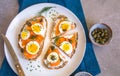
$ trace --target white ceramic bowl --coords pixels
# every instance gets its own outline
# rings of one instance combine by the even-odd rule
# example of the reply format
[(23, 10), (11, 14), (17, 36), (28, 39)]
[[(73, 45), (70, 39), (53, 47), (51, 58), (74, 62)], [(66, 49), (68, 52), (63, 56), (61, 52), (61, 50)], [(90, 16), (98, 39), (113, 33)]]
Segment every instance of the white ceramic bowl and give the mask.
[[(97, 23), (99, 24), (95, 24), (90, 28), (89, 33), (89, 37), (92, 43), (98, 46), (101, 46), (108, 45), (111, 40), (112, 36), (112, 31), (110, 27), (106, 24), (102, 23)], [(102, 44), (95, 42), (95, 41), (92, 35), (92, 31), (93, 31), (98, 28), (105, 29), (109, 30), (108, 31), (108, 33), (109, 37), (107, 41), (103, 44)]]

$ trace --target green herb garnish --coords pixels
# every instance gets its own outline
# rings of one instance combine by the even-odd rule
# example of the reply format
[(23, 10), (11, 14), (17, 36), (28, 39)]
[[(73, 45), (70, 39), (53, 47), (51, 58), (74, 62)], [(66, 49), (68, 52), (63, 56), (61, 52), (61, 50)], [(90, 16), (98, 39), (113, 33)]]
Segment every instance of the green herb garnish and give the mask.
[(64, 32), (68, 30), (67, 29), (63, 29)]
[(25, 50), (21, 48), (21, 52), (23, 53), (24, 51)]
[(54, 42), (56, 43), (58, 41), (59, 37), (57, 36), (56, 35)]
[(29, 26), (33, 25), (30, 23), (32, 22), (27, 21), (26, 24)]
[(56, 48), (53, 46), (51, 46), (51, 49), (54, 50)]
[(37, 14), (40, 15), (45, 12), (54, 7), (45, 7)]
[(34, 70), (32, 69), (30, 69), (30, 72)]
[(32, 67), (32, 66), (33, 65), (29, 66)]
[(33, 35), (34, 36), (29, 37), (32, 39), (35, 39), (37, 37)]
[(29, 62), (32, 63), (32, 61)]
[(54, 60), (52, 61), (56, 60), (56, 56), (52, 55), (51, 58), (51, 60)]
[(40, 65), (37, 65), (37, 67), (40, 67)]
[(70, 40), (68, 41), (71, 43), (74, 41)]

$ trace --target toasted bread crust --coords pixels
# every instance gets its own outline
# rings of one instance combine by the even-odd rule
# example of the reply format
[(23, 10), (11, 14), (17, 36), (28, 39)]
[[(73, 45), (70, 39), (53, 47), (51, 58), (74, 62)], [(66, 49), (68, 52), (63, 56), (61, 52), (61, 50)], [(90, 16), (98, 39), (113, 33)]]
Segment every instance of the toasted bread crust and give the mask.
[[(31, 26), (32, 25), (31, 22), (33, 21), (37, 23), (38, 22), (39, 23), (43, 23), (43, 18), (44, 20), (45, 19), (46, 24), (45, 26), (47, 29), (48, 22), (47, 24), (47, 19), (46, 21), (45, 17), (41, 16), (38, 16), (34, 17), (26, 21), (26, 22), (21, 29), (20, 32), (22, 32), (22, 30), (23, 30), (25, 26)], [(36, 56), (32, 58), (28, 58), (25, 56), (24, 55), (24, 54), (23, 55), (25, 58), (29, 60), (33, 60), (37, 59), (40, 55), (42, 51), (44, 43), (44, 39), (45, 39), (47, 30), (46, 29), (45, 34), (44, 38), (40, 43), (40, 46), (39, 51)], [(25, 49), (21, 48), (19, 42), (18, 44), (19, 49), (20, 48), (22, 53), (23, 53), (25, 53), (23, 52), (27, 50), (23, 50)], [(18, 42), (21, 38), (20, 33), (18, 36)]]
[[(35, 56), (31, 57), (31, 58), (27, 56), (24, 55), (24, 51), (25, 51), (27, 50), (23, 50), (25, 49), (21, 47), (19, 43), (18, 44), (19, 49), (20, 48), (22, 53), (23, 53), (24, 58), (30, 60), (34, 60), (38, 58), (41, 54), (43, 49), (44, 44), (44, 40), (46, 36), (47, 28), (48, 26), (47, 19), (45, 19), (45, 17), (41, 16), (37, 16), (35, 17), (30, 19), (26, 21), (26, 22), (23, 26), (20, 31), (21, 33), (23, 31), (24, 27), (29, 26), (31, 26), (33, 21), (35, 21), (37, 24), (37, 22), (41, 23), (44, 21), (42, 19), (44, 18), (46, 23), (45, 27), (46, 27), (45, 35), (44, 36), (43, 40), (41, 40), (40, 44), (39, 42), (40, 45), (39, 52), (36, 53)], [(45, 64), (46, 68), (51, 69), (59, 69), (64, 67), (68, 62), (69, 61), (65, 59), (64, 61), (64, 58), (60, 57), (60, 65), (54, 66), (50, 65), (52, 66), (49, 66), (49, 63), (44, 62), (47, 61), (47, 56), (49, 55), (45, 54), (43, 60), (44, 66)], [(65, 55), (69, 58), (73, 58), (72, 57), (74, 54), (76, 50), (77, 45), (78, 41), (77, 43), (78, 39), (78, 33), (79, 32), (75, 33), (75, 43), (76, 41), (75, 47), (71, 50), (74, 50), (69, 54), (68, 54), (63, 51), (63, 54), (65, 54), (64, 57)], [(56, 25), (60, 24), (61, 22), (67, 19), (67, 17), (63, 15), (59, 15), (61, 16), (58, 16), (57, 20), (58, 18), (58, 24), (56, 24), (55, 26), (56, 28)], [(54, 38), (51, 34), (52, 37), (50, 38), (54, 39), (56, 36), (60, 36), (58, 37), (63, 36), (65, 36), (63, 35), (67, 33), (66, 32), (69, 32), (67, 31), (62, 33), (61, 33), (57, 35), (54, 36)], [(20, 33), (18, 36), (18, 42), (21, 38)], [(73, 24), (75, 28), (76, 26), (75, 22), (74, 24)], [(62, 52), (62, 49), (58, 48), (60, 52), (61, 50)], [(51, 42), (54, 44), (56, 43)], [(25, 46), (26, 48), (26, 45)]]
[[(74, 48), (73, 46), (73, 51), (69, 54), (68, 54), (63, 51), (62, 52), (66, 54), (68, 57), (72, 58), (72, 57), (74, 54), (76, 50), (78, 42), (78, 32), (76, 32), (75, 34), (74, 32), (75, 40), (76, 43)], [(52, 43), (57, 46), (57, 47), (62, 50), (60, 47), (56, 45), (56, 43), (54, 41), (55, 38), (54, 37)], [(66, 35), (64, 34), (60, 36), (58, 37), (64, 37)], [(68, 35), (69, 35), (69, 34), (68, 33)]]
[(64, 67), (68, 62), (69, 61), (65, 61), (61, 66), (55, 67), (49, 67), (44, 63), (45, 66), (49, 69), (59, 69)]
[[(64, 60), (60, 58), (61, 62), (60, 63), (62, 62), (63, 64), (58, 66), (50, 67), (48, 62), (48, 64), (46, 63), (47, 59), (47, 55), (48, 57), (47, 53), (46, 53), (43, 59), (43, 62), (45, 66), (49, 69), (59, 69), (64, 67), (68, 62), (66, 59), (64, 62)], [(49, 46), (48, 51), (50, 48)], [(59, 49), (58, 47), (59, 51), (61, 50)]]
[(76, 43), (72, 53), (67, 55), (69, 56), (71, 59), (74, 54), (77, 47), (78, 41), (78, 33), (75, 33), (75, 37)]
[[(73, 29), (67, 30), (69, 31), (65, 31), (62, 33), (56, 34), (56, 30), (58, 29), (56, 29), (60, 24), (60, 23), (64, 21), (68, 21), (68, 18), (67, 17), (63, 15), (59, 15), (55, 21), (53, 25), (54, 25), (53, 28), (51, 36), (51, 38), (55, 38), (54, 37), (62, 35), (71, 30)], [(76, 26), (76, 24), (74, 22), (73, 25), (74, 29)]]
[[(31, 59), (24, 56), (26, 59), (30, 60), (34, 60), (38, 58), (41, 54), (43, 46), (42, 44), (41, 47), (39, 51), (36, 56), (37, 57), (31, 58)], [(41, 43), (44, 44), (44, 42)]]

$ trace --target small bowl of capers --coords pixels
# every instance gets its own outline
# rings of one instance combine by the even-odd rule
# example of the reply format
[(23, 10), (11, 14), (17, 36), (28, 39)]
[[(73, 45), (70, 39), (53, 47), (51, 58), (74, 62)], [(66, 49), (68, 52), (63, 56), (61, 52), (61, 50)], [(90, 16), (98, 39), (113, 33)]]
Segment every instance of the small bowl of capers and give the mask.
[(106, 24), (102, 23), (97, 23), (99, 24), (95, 24), (90, 28), (89, 35), (90, 39), (92, 43), (98, 46), (101, 46), (109, 44), (110, 40), (111, 42), (112, 35), (112, 31), (110, 27)]

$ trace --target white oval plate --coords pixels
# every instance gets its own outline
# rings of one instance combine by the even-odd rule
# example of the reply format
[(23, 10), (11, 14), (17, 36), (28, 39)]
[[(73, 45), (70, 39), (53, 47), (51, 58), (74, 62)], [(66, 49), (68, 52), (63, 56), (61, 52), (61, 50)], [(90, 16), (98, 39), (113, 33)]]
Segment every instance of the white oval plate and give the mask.
[[(29, 7), (25, 9), (21, 12), (14, 18), (10, 24), (6, 33), (6, 35), (13, 47), (21, 65), (24, 71), (26, 76), (68, 76), (77, 69), (77, 68), (80, 64), (83, 58), (85, 51), (86, 43), (86, 39), (84, 30), (81, 23), (77, 17), (70, 11), (64, 7), (56, 4), (48, 3), (39, 3), (41, 4), (37, 4)], [(76, 51), (74, 55), (71, 59), (67, 64), (67, 65), (60, 69), (56, 70), (51, 70), (46, 68), (43, 64), (42, 59), (44, 55), (43, 56), (44, 51), (42, 51), (42, 53), (36, 61), (29, 61), (25, 59), (20, 51), (19, 47), (18, 46), (18, 35), (20, 32), (21, 27), (22, 29), (24, 22), (25, 24), (25, 21), (35, 16), (36, 16), (37, 13), (43, 8), (45, 7), (57, 7), (55, 8), (58, 12), (58, 13), (62, 14), (68, 17), (71, 21), (75, 22), (77, 26), (76, 31), (78, 31), (78, 43)], [(10, 54), (5, 44), (5, 55), (10, 66), (13, 70), (16, 74), (17, 73), (15, 67), (14, 68), (14, 63)]]

